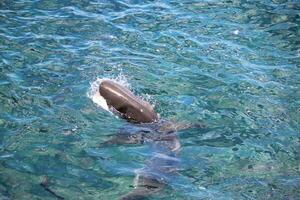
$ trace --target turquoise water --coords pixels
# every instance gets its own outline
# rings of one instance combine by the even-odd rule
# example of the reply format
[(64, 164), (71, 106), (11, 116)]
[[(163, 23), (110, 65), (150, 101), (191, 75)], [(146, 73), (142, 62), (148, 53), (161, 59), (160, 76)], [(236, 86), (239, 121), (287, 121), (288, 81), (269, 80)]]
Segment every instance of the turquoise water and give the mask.
[(162, 118), (183, 123), (202, 123), (206, 127), (201, 129), (195, 128), (178, 132), (182, 148), (177, 156), (181, 161), (176, 177), (168, 177), (168, 187), (149, 199), (300, 199), (300, 100), (300, 75), (299, 71), (300, 61), (300, 3), (296, 0), (263, 0), (259, 1), (227, 0), (186, 1), (182, 0), (162, 1), (120, 0), (116, 1), (56, 0), (11, 1), (3, 0), (0, 5), (0, 199), (56, 199), (56, 197), (40, 185), (47, 176), (49, 189), (64, 199), (116, 199), (132, 190), (135, 172), (146, 166), (153, 153), (149, 145), (118, 145), (102, 147), (101, 143), (107, 140), (125, 126), (127, 122), (102, 109), (89, 98), (87, 94), (96, 78), (112, 78), (123, 77), (135, 93), (151, 102)]

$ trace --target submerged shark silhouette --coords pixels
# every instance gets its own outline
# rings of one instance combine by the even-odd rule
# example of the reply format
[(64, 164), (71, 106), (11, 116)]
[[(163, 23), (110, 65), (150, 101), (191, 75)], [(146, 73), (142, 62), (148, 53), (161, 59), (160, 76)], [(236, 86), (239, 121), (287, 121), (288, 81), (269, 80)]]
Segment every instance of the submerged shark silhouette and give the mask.
[(103, 145), (111, 145), (116, 144), (120, 145), (129, 144), (142, 144), (147, 143), (151, 145), (154, 155), (147, 164), (147, 166), (137, 172), (134, 184), (134, 188), (131, 192), (119, 198), (122, 200), (144, 199), (162, 190), (167, 184), (167, 178), (175, 175), (181, 160), (176, 156), (180, 149), (180, 142), (178, 136), (176, 135), (176, 131), (194, 127), (201, 127), (201, 125), (186, 124), (172, 123), (174, 122), (159, 119), (157, 114), (149, 103), (136, 96), (127, 88), (111, 80), (105, 80), (100, 84), (99, 89), (100, 94), (106, 101), (110, 110), (126, 119), (130, 122), (133, 122), (133, 126), (125, 128), (109, 140), (103, 143)]

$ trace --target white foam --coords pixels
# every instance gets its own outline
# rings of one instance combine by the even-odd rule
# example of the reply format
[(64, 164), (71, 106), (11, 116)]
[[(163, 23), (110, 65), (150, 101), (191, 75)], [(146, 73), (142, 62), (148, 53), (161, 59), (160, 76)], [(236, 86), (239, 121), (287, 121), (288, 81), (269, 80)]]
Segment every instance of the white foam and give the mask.
[(88, 92), (87, 91), (87, 96), (97, 105), (105, 110), (109, 111), (109, 109), (106, 100), (100, 95), (99, 91), (99, 87), (101, 83), (104, 79), (97, 78), (94, 82), (91, 83), (91, 86)]

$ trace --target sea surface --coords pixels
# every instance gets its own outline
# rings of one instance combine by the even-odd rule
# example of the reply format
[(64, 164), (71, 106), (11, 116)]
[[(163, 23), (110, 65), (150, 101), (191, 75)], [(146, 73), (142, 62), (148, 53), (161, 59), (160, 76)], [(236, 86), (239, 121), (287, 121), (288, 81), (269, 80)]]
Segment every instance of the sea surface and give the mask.
[(166, 188), (148, 199), (181, 200), (185, 199), (288, 200), (300, 199), (300, 4), (299, 0), (171, 0), (165, 1), (113, 0), (0, 0), (0, 200), (50, 200), (54, 199), (111, 200), (117, 199), (133, 189), (135, 172), (146, 167), (154, 153), (151, 144), (101, 146), (104, 142), (131, 124), (99, 106), (95, 91), (100, 80), (109, 79), (120, 81), (137, 95), (151, 103), (162, 119), (183, 123), (202, 124), (202, 128), (191, 128), (177, 132), (181, 145), (180, 151), (177, 156), (181, 166), (176, 166), (177, 174), (173, 177), (163, 177), (169, 180)]

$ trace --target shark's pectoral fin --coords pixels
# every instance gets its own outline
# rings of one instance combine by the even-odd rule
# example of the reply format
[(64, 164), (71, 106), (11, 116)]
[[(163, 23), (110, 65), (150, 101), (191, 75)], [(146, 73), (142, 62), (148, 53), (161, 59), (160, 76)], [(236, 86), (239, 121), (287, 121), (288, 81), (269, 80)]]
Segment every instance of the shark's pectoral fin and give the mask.
[(175, 132), (184, 130), (188, 129), (192, 129), (196, 128), (197, 129), (202, 129), (207, 127), (204, 124), (200, 123), (188, 123), (178, 122), (168, 121), (159, 127), (158, 131), (163, 132)]
[(165, 184), (153, 178), (150, 178), (139, 176), (135, 179), (137, 179), (136, 187), (132, 191), (125, 195), (120, 198), (120, 200), (142, 200), (146, 199), (152, 195), (160, 191), (164, 188)]
[(144, 134), (142, 133), (138, 133), (136, 134), (118, 134), (114, 136), (113, 136), (108, 140), (102, 143), (101, 146), (118, 145), (141, 144), (145, 143), (144, 142)]

